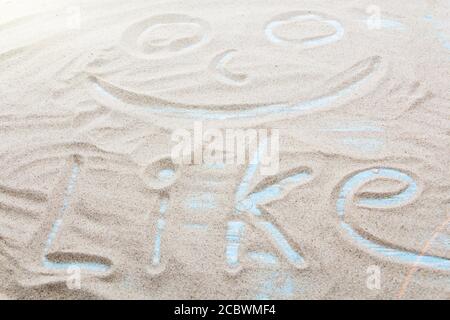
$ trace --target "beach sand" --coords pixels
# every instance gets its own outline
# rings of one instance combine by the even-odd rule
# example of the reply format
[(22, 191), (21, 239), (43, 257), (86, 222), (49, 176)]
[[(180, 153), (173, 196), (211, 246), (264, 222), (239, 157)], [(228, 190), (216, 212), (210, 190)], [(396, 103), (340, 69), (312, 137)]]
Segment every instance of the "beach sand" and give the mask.
[[(416, 1), (323, 0), (231, 1), (199, 0), (183, 1), (115, 0), (0, 0), (0, 298), (26, 299), (450, 299), (450, 2), (442, 0)], [(257, 169), (261, 163), (179, 163), (173, 156), (173, 132), (194, 132), (197, 124), (220, 132), (257, 129), (279, 137), (279, 170), (268, 175)], [(249, 157), (259, 158), (256, 149)]]

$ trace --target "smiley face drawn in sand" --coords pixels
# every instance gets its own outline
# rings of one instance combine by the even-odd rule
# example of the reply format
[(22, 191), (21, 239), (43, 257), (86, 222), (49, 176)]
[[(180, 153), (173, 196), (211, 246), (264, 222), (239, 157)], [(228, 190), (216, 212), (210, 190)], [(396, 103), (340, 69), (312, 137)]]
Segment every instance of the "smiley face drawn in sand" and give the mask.
[[(230, 119), (261, 117), (279, 114), (283, 117), (340, 105), (340, 101), (346, 101), (382, 73), (382, 62), (380, 57), (370, 57), (348, 66), (345, 70), (315, 81), (319, 87), (325, 81), (330, 87), (317, 99), (300, 99), (304, 102), (287, 104), (275, 97), (273, 102), (235, 102), (227, 104), (191, 105), (188, 101), (174, 103), (164, 99), (158, 99), (126, 88), (124, 84), (119, 85), (106, 73), (92, 76), (96, 96), (101, 103), (121, 112), (152, 117), (159, 115), (179, 116), (183, 118)], [(273, 201), (282, 201), (285, 194), (310, 181), (312, 170), (301, 167), (297, 171), (276, 177), (273, 184), (265, 184), (258, 190), (245, 188), (247, 177), (235, 178), (239, 183), (238, 190), (226, 190), (235, 196), (235, 212), (229, 212), (228, 223), (223, 223), (222, 257), (230, 269), (239, 268), (240, 258), (245, 255), (256, 261), (277, 265), (282, 260), (300, 269), (304, 268), (311, 257), (302, 253), (302, 242), (297, 246), (290, 240), (281, 227), (271, 220), (270, 212), (264, 212), (260, 207)], [(58, 255), (57, 238), (67, 238), (71, 233), (60, 227), (70, 223), (70, 208), (79, 191), (83, 189), (84, 177), (90, 173), (85, 165), (98, 160), (98, 170), (107, 170), (104, 163), (119, 162), (100, 151), (93, 151), (71, 145), (64, 145), (41, 150), (26, 150), (33, 155), (32, 162), (23, 164), (24, 156), (8, 163), (12, 167), (29, 170), (32, 166), (51, 168), (54, 160), (69, 159), (70, 163), (61, 193), (63, 197), (58, 204), (58, 214), (50, 215), (42, 227), (42, 236), (39, 248), (44, 247), (42, 263), (46, 269), (64, 269), (75, 262), (63, 263), (61, 258), (77, 258), (76, 264), (82, 268), (97, 272), (108, 272), (113, 263), (102, 249), (94, 252), (75, 251), (83, 254), (70, 256), (66, 251)], [(144, 20), (131, 26), (124, 34), (121, 45), (125, 52), (144, 64), (151, 62), (165, 63), (172, 59), (180, 63), (179, 57), (193, 56), (214, 41), (214, 26), (208, 24), (205, 20), (184, 15), (164, 15)], [(265, 41), (282, 51), (289, 50), (318, 50), (321, 55), (327, 47), (337, 45), (345, 40), (344, 27), (337, 20), (320, 13), (295, 12), (273, 18), (259, 30)], [(157, 269), (171, 253), (164, 244), (172, 241), (170, 225), (174, 218), (169, 211), (171, 202), (178, 196), (171, 188), (182, 180), (174, 166), (166, 159), (159, 159), (145, 167), (128, 169), (139, 171), (141, 180), (157, 197), (158, 208), (146, 207), (142, 202), (137, 203), (146, 213), (151, 212), (156, 218), (148, 232), (152, 238), (141, 253), (146, 258), (141, 267), (150, 266)], [(408, 198), (412, 201), (417, 194), (416, 184), (412, 175), (392, 168), (380, 168), (377, 174), (368, 173), (371, 169), (344, 179), (340, 198), (346, 198), (345, 207), (338, 202), (337, 211), (344, 234), (359, 246), (375, 255), (385, 254), (396, 261), (406, 257), (411, 264), (418, 256), (392, 249), (392, 244), (370, 242), (355, 231), (354, 227), (346, 223), (345, 209), (349, 206), (354, 191), (360, 187), (359, 182), (376, 178), (396, 178), (412, 186), (403, 190), (395, 199)], [(202, 58), (199, 64), (206, 69), (207, 78), (221, 87), (228, 87), (249, 92), (249, 87), (257, 80), (251, 69), (233, 68), (233, 62), (241, 60), (243, 55), (254, 57), (250, 52), (239, 49), (222, 50), (235, 47), (230, 45), (220, 48), (212, 47), (208, 56), (212, 58), (209, 66)], [(241, 236), (248, 232), (249, 225), (255, 227), (265, 235), (260, 242), (270, 242), (275, 254), (269, 253), (242, 252), (240, 245)], [(312, 22), (314, 28), (318, 27), (320, 32), (305, 38), (296, 38), (289, 34), (289, 24)], [(8, 192), (21, 201), (31, 199), (36, 206), (47, 202), (45, 195), (25, 190), (18, 192)], [(441, 270), (446, 261), (434, 256), (424, 257), (425, 266)], [(155, 39), (155, 34), (167, 27), (167, 33), (181, 34), (180, 38)], [(202, 207), (199, 203), (213, 203), (213, 197), (201, 197), (192, 202), (192, 208)], [(360, 204), (364, 207), (378, 207), (383, 204), (367, 197)], [(289, 277), (282, 275), (282, 291), (292, 291)], [(203, 225), (190, 225), (202, 231)], [(406, 200), (398, 202), (398, 206), (405, 204)], [(129, 87), (134, 88), (137, 83), (130, 83)], [(305, 72), (300, 67), (295, 73)], [(125, 210), (122, 218), (128, 218)], [(207, 209), (214, 208), (212, 204)]]
[[(320, 12), (306, 11), (293, 11), (273, 17), (261, 27), (249, 29), (246, 36), (253, 42), (252, 51), (245, 47), (244, 39), (230, 39), (215, 33), (215, 24), (230, 23), (226, 19), (212, 23), (200, 18), (178, 14), (157, 15), (138, 21), (127, 28), (122, 35), (119, 48), (113, 48), (102, 53), (88, 67), (92, 94), (99, 103), (112, 109), (139, 117), (149, 118), (157, 116), (191, 120), (238, 120), (271, 121), (328, 108), (336, 107), (365, 92), (372, 85), (384, 76), (383, 58), (376, 56), (369, 56), (336, 68), (334, 58), (327, 56), (329, 46), (339, 46), (339, 42), (345, 42), (345, 28), (338, 20)], [(302, 54), (311, 50), (319, 50), (313, 61)], [(241, 27), (237, 24), (231, 24), (230, 29)], [(298, 57), (292, 59), (292, 52), (298, 53)], [(131, 69), (127, 70), (127, 63)]]

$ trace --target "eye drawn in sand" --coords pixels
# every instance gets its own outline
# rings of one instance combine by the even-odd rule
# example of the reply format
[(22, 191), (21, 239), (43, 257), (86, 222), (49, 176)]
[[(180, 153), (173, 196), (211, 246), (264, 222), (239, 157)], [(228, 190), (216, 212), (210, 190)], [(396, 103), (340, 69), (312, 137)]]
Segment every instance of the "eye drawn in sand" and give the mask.
[(167, 15), (154, 16), (138, 22), (132, 25), (123, 33), (121, 42), (123, 48), (132, 55), (145, 59), (150, 59), (167, 58), (174, 55), (182, 54), (195, 49), (207, 43), (210, 38), (210, 28), (208, 23), (200, 19), (181, 14), (165, 14)]
[(119, 112), (124, 112), (139, 117), (153, 117), (157, 115), (191, 119), (216, 120), (234, 120), (254, 118), (259, 118), (265, 121), (272, 121), (276, 118), (285, 118), (289, 116), (295, 116), (331, 107), (335, 108), (366, 89), (372, 84), (379, 81), (385, 75), (381, 56), (372, 56), (356, 63), (336, 75), (329, 78), (323, 85), (326, 91), (322, 94), (307, 100), (293, 103), (285, 102), (273, 104), (268, 103), (263, 105), (258, 104), (210, 105), (197, 105), (177, 103), (144, 93), (140, 93), (117, 85), (94, 75), (90, 77), (93, 97), (101, 104)]
[[(306, 49), (327, 45), (340, 40), (344, 37), (345, 31), (341, 23), (337, 20), (325, 17), (320, 13), (315, 13), (308, 11), (298, 11), (294, 12), (291, 12), (280, 15), (272, 19), (265, 27), (265, 33), (268, 40), (275, 44), (286, 45), (292, 45), (299, 46)], [(322, 34), (312, 35), (308, 35), (307, 37), (298, 39), (296, 38), (284, 36), (278, 29), (282, 29), (283, 27), (295, 24), (304, 25), (309, 22), (312, 22), (322, 24), (322, 28), (325, 29)]]
[(366, 193), (359, 193), (357, 204), (359, 207), (379, 209), (381, 210), (403, 206), (414, 200), (419, 195), (419, 188), (415, 180), (408, 174), (399, 170), (391, 168), (374, 168), (362, 171), (355, 174), (346, 180), (342, 185), (339, 192), (336, 207), (337, 212), (340, 222), (340, 226), (348, 238), (356, 244), (374, 255), (386, 258), (399, 263), (415, 265), (436, 270), (450, 270), (450, 260), (441, 257), (433, 256), (423, 256), (419, 253), (395, 248), (389, 244), (376, 240), (370, 240), (345, 221), (346, 209), (359, 190), (369, 182), (381, 179), (385, 179), (397, 181), (405, 184), (406, 186), (395, 193), (380, 193), (376, 194), (372, 192)]
[[(226, 258), (227, 264), (230, 272), (235, 273), (239, 272), (241, 268), (240, 263), (240, 243), (248, 224), (264, 232), (272, 244), (290, 264), (299, 269), (307, 268), (307, 264), (297, 249), (276, 225), (270, 221), (270, 215), (261, 208), (266, 205), (274, 201), (280, 200), (295, 188), (310, 181), (312, 176), (311, 170), (307, 168), (300, 168), (293, 172), (289, 172), (279, 177), (269, 179), (264, 181), (251, 190), (250, 186), (260, 165), (262, 154), (267, 146), (267, 141), (260, 144), (249, 165), (242, 180), (239, 185), (235, 194), (235, 218), (242, 217), (241, 219), (228, 222)], [(277, 260), (271, 259), (267, 253), (258, 253), (256, 256), (253, 252), (251, 256), (263, 262), (271, 261), (277, 264)]]

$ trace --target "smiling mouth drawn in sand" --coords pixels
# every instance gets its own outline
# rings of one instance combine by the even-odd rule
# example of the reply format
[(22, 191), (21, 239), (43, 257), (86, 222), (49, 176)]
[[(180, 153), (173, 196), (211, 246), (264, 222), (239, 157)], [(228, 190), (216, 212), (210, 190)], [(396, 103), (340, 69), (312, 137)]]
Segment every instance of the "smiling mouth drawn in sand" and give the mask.
[[(91, 91), (94, 98), (101, 104), (118, 111), (141, 117), (157, 115), (192, 119), (215, 120), (226, 120), (255, 118), (263, 121), (268, 115), (272, 119), (298, 115), (323, 109), (336, 107), (352, 98), (359, 96), (384, 76), (384, 70), (382, 58), (378, 56), (371, 56), (352, 64), (337, 74), (326, 76), (324, 81), (316, 83), (304, 83), (319, 88), (322, 93), (302, 98), (294, 102), (284, 101), (275, 101), (264, 103), (201, 104), (186, 102), (182, 103), (160, 98), (156, 95), (141, 92), (108, 80), (95, 72), (90, 74)], [(139, 62), (181, 55), (187, 52), (194, 51), (207, 44), (211, 37), (211, 29), (207, 22), (190, 16), (172, 14), (153, 17), (133, 24), (123, 34), (120, 47)], [(336, 20), (319, 13), (297, 11), (274, 17), (265, 27), (266, 41), (272, 42), (274, 46), (284, 47), (288, 50), (309, 50), (342, 41), (345, 33), (343, 26)], [(215, 79), (226, 86), (244, 87), (250, 82), (253, 75), (227, 70), (227, 64), (240, 52), (235, 49), (230, 49), (217, 54), (213, 57), (208, 69)], [(318, 34), (299, 39), (293, 39), (279, 34), (278, 30), (293, 23), (306, 23), (314, 22), (312, 29), (319, 28)], [(170, 34), (162, 38), (158, 36), (165, 29)], [(299, 73), (303, 72), (300, 65)]]

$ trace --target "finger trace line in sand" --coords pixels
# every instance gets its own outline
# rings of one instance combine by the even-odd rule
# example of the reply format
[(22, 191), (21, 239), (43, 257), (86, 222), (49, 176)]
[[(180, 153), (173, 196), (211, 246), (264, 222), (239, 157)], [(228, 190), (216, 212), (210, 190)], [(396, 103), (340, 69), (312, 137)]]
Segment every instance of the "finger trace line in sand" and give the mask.
[(75, 191), (78, 178), (80, 171), (80, 165), (77, 159), (74, 159), (70, 177), (66, 189), (63, 200), (63, 204), (56, 219), (53, 224), (50, 232), (48, 235), (43, 257), (42, 262), (45, 268), (56, 270), (65, 270), (72, 267), (98, 272), (105, 272), (109, 270), (110, 266), (102, 263), (86, 262), (55, 262), (50, 260), (49, 257), (50, 251), (55, 240), (61, 228), (66, 213), (69, 208), (72, 196)]
[[(290, 13), (287, 13), (274, 18), (273, 20), (266, 25), (265, 30), (266, 37), (274, 44), (280, 44), (297, 45), (306, 48), (312, 48), (327, 45), (342, 39), (345, 33), (345, 31), (340, 22), (336, 20), (325, 18), (320, 14), (312, 14), (308, 12), (294, 12)], [(336, 31), (331, 35), (326, 35), (297, 40), (295, 39), (287, 39), (276, 35), (275, 30), (277, 28), (290, 23), (301, 22), (305, 22), (310, 21), (322, 22), (332, 27)]]
[(245, 198), (240, 200), (236, 207), (239, 211), (245, 211), (257, 216), (261, 216), (262, 214), (261, 209), (260, 211), (259, 206), (281, 199), (285, 195), (294, 188), (306, 183), (310, 181), (311, 177), (311, 173), (305, 168), (303, 172), (297, 173), (269, 186), (262, 190), (249, 195)]
[[(154, 16), (135, 23), (126, 29), (122, 36), (122, 47), (131, 54), (140, 58), (149, 59), (161, 59), (188, 52), (208, 42), (209, 38), (210, 30), (209, 24), (203, 20), (186, 15), (180, 14), (165, 14), (167, 15)], [(170, 32), (172, 27), (174, 35), (166, 37), (161, 33), (165, 30)], [(158, 38), (150, 39), (153, 36), (161, 36)], [(190, 34), (184, 35), (190, 31), (194, 34)]]
[(249, 258), (256, 262), (258, 262), (267, 265), (277, 265), (279, 262), (278, 258), (274, 255), (270, 253), (264, 252), (249, 252), (248, 255)]
[(362, 207), (383, 209), (397, 207), (401, 206), (409, 202), (416, 197), (419, 191), (416, 182), (408, 175), (396, 169), (386, 168), (374, 168), (359, 172), (348, 179), (343, 185), (340, 191), (336, 205), (336, 209), (340, 220), (340, 226), (349, 237), (357, 244), (367, 249), (368, 251), (377, 255), (391, 259), (400, 263), (415, 264), (425, 267), (437, 270), (450, 270), (450, 260), (444, 258), (433, 256), (422, 256), (418, 253), (392, 248), (380, 243), (366, 239), (345, 221), (345, 215), (347, 204), (359, 188), (369, 181), (380, 179), (390, 179), (400, 181), (408, 184), (408, 187), (397, 194), (381, 197), (363, 198), (359, 199), (358, 205)]
[(166, 215), (169, 205), (169, 196), (164, 191), (175, 183), (178, 177), (176, 166), (168, 156), (163, 156), (155, 159), (143, 170), (141, 177), (146, 184), (150, 189), (160, 191), (159, 202), (159, 217), (157, 221), (153, 248), (153, 254), (151, 260), (151, 266), (150, 273), (159, 273), (163, 271), (164, 267), (162, 260), (162, 240), (164, 231), (166, 227)]
[(236, 52), (236, 50), (228, 50), (224, 52), (217, 55), (212, 61), (209, 66), (209, 70), (222, 82), (229, 85), (242, 85), (246, 83), (248, 78), (247, 74), (239, 73), (235, 73), (231, 72), (226, 69), (226, 64), (231, 60), (233, 56)]
[[(378, 126), (367, 124), (357, 124), (359, 125), (340, 126), (324, 129), (318, 130), (321, 132), (332, 133), (339, 133), (339, 136), (343, 136), (338, 138), (339, 143), (344, 144), (347, 148), (350, 147), (361, 152), (368, 153), (375, 153), (380, 151), (384, 145), (384, 138), (378, 136), (376, 137), (370, 137), (367, 135), (378, 135), (384, 132), (382, 128)], [(363, 134), (365, 137), (361, 137), (357, 134)]]
[(269, 116), (269, 120), (273, 120), (276, 116), (285, 117), (320, 110), (331, 106), (337, 107), (339, 102), (344, 102), (346, 98), (350, 98), (366, 87), (365, 85), (371, 80), (378, 81), (384, 73), (381, 67), (382, 59), (376, 55), (358, 62), (339, 74), (339, 79), (332, 78), (333, 83), (339, 82), (334, 88), (325, 93), (314, 98), (294, 103), (261, 104), (233, 105), (190, 105), (177, 103), (122, 88), (96, 76), (90, 76), (93, 97), (103, 105), (107, 106), (119, 112), (125, 112), (140, 117), (153, 117), (154, 115), (211, 120), (219, 120), (242, 119)]
[[(261, 191), (249, 195), (251, 183), (261, 163), (261, 157), (267, 147), (267, 140), (260, 142), (260, 143), (248, 166), (243, 178), (237, 189), (235, 196), (235, 214), (249, 213), (258, 219), (254, 224), (267, 235), (286, 258), (289, 262), (298, 268), (305, 268), (306, 264), (302, 256), (291, 246), (286, 238), (280, 230), (271, 222), (260, 219), (263, 216), (258, 206), (272, 202), (281, 199), (292, 190), (310, 180), (310, 174), (304, 169), (299, 173), (284, 178), (277, 182), (273, 183)], [(240, 221), (234, 221), (229, 223), (227, 235), (227, 258), (228, 264), (231, 269), (235, 269), (239, 268), (239, 250), (240, 240), (245, 230), (245, 224)]]
[(450, 25), (447, 26), (447, 30), (445, 30), (445, 26), (440, 22), (435, 20), (433, 16), (432, 15), (428, 15), (424, 17), (424, 19), (431, 22), (434, 29), (438, 31), (437, 35), (440, 42), (442, 46), (448, 50), (450, 50)]
[(319, 131), (328, 132), (349, 133), (358, 132), (384, 132), (384, 129), (379, 126), (370, 125), (366, 125), (362, 124), (364, 125), (350, 126), (346, 126), (331, 128), (326, 129), (322, 129)]
[(430, 239), (425, 243), (423, 247), (420, 251), (420, 255), (417, 257), (416, 261), (409, 271), (404, 280), (397, 295), (398, 300), (399, 299), (403, 298), (410, 283), (414, 275), (420, 268), (420, 264), (421, 260), (428, 251), (435, 240), (439, 235), (450, 223), (450, 216), (441, 224), (435, 229)]
[(161, 263), (161, 251), (162, 235), (164, 231), (166, 225), (165, 214), (167, 211), (167, 207), (168, 209), (169, 202), (168, 198), (164, 197), (160, 199), (160, 207), (159, 211), (160, 217), (157, 222), (156, 234), (155, 239), (154, 246), (154, 250), (152, 260), (152, 266), (159, 266)]
[(391, 19), (380, 19), (380, 24), (381, 28), (392, 29), (400, 30), (401, 31), (405, 31), (406, 29), (405, 25), (402, 23), (398, 21)]
[(227, 245), (226, 250), (226, 256), (228, 267), (234, 269), (238, 269), (240, 265), (239, 261), (239, 257), (240, 245), (241, 238), (245, 230), (245, 224), (241, 221), (229, 221), (226, 236)]

